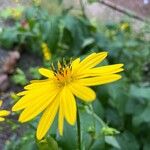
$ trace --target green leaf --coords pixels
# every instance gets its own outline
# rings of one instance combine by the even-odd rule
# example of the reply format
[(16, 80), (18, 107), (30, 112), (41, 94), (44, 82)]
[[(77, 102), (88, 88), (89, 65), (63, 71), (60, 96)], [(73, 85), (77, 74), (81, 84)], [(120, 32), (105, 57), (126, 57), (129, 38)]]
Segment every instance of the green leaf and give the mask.
[(104, 107), (103, 107), (101, 102), (99, 101), (101, 100), (96, 99), (93, 103), (93, 107), (94, 111), (97, 115), (102, 117), (103, 119), (104, 113)]
[(122, 149), (121, 148), (118, 142), (114, 136), (105, 136), (105, 142), (110, 145), (118, 149)]
[(51, 137), (47, 137), (47, 138), (38, 142), (37, 143), (39, 150), (58, 150), (59, 149), (58, 146), (57, 142)]
[(42, 34), (42, 37), (43, 41), (47, 42), (48, 44), (48, 46), (52, 52), (55, 51), (56, 51), (58, 45), (60, 32), (59, 25), (60, 27), (60, 22), (61, 18), (58, 16), (51, 16), (45, 20), (41, 20), (40, 23), (40, 30)]
[(17, 68), (16, 73), (12, 76), (12, 80), (15, 84), (22, 85), (22, 86), (27, 84), (27, 82), (28, 82), (25, 74), (21, 69)]
[(10, 28), (9, 26), (8, 28), (4, 28), (4, 29), (0, 34), (0, 46), (2, 46), (6, 48), (12, 48), (13, 44), (16, 42), (18, 42), (18, 34), (17, 27), (12, 27)]
[(117, 136), (116, 137), (117, 141), (119, 144), (121, 150), (139, 150), (139, 145), (134, 135), (131, 133), (127, 131), (123, 132), (125, 133), (120, 134)]
[(28, 129), (28, 130), (24, 128), (25, 132), (24, 131), (22, 136), (17, 134), (16, 132), (8, 139), (7, 140), (5, 144), (4, 143), (4, 148), (2, 149), (7, 150), (38, 150), (37, 145), (36, 147), (35, 139), (33, 131), (32, 131)]
[(86, 39), (90, 38), (90, 32), (91, 34), (90, 27), (91, 26), (90, 23), (88, 21), (83, 19), (84, 18), (79, 18), (74, 16), (68, 15), (66, 15), (63, 20), (64, 24), (63, 43), (64, 41), (68, 46), (69, 44), (70, 49), (71, 49), (73, 54), (76, 55), (77, 55), (81, 52), (79, 50), (81, 49), (85, 40)]
[(138, 98), (144, 98), (148, 100), (150, 100), (150, 88), (148, 87), (139, 87), (135, 85), (132, 85), (130, 91), (131, 96)]
[(31, 67), (29, 70), (29, 72), (31, 75), (33, 79), (40, 79), (41, 77), (41, 76), (38, 70), (40, 68), (36, 67), (36, 68)]
[(150, 112), (150, 102), (149, 104), (144, 110), (139, 113), (135, 114), (135, 116), (133, 118), (133, 124), (137, 126), (138, 125), (144, 122), (149, 123), (150, 123), (150, 116), (149, 118)]
[(129, 97), (128, 94), (128, 89), (126, 85), (126, 81), (122, 79), (123, 80), (118, 81), (118, 82), (107, 85), (109, 96), (109, 104), (118, 110), (121, 115), (123, 115), (125, 112), (126, 104)]
[(147, 141), (145, 141), (143, 150), (149, 150), (150, 149), (150, 145), (149, 140), (148, 138)]
[[(99, 139), (101, 136), (101, 131), (103, 127), (104, 125), (105, 127), (105, 124), (102, 119), (93, 112), (94, 111), (89, 109), (93, 109), (86, 106), (80, 108), (80, 119), (82, 135), (82, 142), (83, 148), (88, 149), (90, 147), (95, 147), (100, 146), (98, 147), (103, 147), (104, 143), (105, 142), (99, 141)], [(96, 142), (96, 146), (95, 144)]]
[(94, 43), (95, 39), (94, 41), (94, 38), (88, 38), (84, 40), (83, 43), (82, 48), (84, 48)]
[(73, 126), (69, 125), (68, 123), (64, 122), (64, 131), (63, 136), (56, 136), (57, 142), (58, 140), (59, 145), (62, 149), (67, 150), (77, 149), (77, 135), (76, 124)]

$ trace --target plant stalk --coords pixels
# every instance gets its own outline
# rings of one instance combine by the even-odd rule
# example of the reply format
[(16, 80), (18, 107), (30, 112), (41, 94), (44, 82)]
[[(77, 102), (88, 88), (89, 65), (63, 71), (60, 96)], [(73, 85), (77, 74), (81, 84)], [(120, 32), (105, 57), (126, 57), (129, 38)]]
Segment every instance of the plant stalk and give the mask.
[(83, 0), (79, 0), (80, 2), (80, 4), (82, 12), (84, 18), (87, 18), (85, 12), (85, 10)]
[(77, 129), (78, 143), (78, 149), (81, 150), (82, 150), (82, 147), (81, 142), (82, 144), (81, 135), (81, 128), (80, 121), (79, 110), (77, 108)]

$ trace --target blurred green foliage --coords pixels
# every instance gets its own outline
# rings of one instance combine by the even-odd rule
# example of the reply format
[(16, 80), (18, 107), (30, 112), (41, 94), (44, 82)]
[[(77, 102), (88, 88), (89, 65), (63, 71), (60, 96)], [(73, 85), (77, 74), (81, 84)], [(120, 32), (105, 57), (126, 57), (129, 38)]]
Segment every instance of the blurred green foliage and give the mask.
[(24, 73), (21, 69), (17, 68), (16, 71), (16, 72), (12, 77), (12, 81), (16, 84), (23, 86), (27, 84), (27, 82), (28, 82), (25, 74)]
[[(68, 10), (63, 10), (56, 14), (48, 11), (40, 6), (33, 6), (25, 9), (20, 20), (13, 20), (13, 26), (9, 26), (2, 29), (0, 33), (0, 45), (5, 48), (10, 49), (15, 47), (27, 53), (32, 53), (38, 57), (42, 56), (41, 43), (46, 42), (52, 53), (52, 62), (63, 57), (84, 57), (89, 53), (94, 52), (109, 51), (109, 58), (103, 63), (105, 64), (124, 63), (125, 70), (123, 73), (123, 79), (115, 83), (101, 86), (95, 88), (97, 94), (97, 98), (92, 107), (86, 104), (80, 106), (80, 113), (82, 137), (82, 149), (96, 150), (103, 149), (115, 150), (119, 149), (124, 150), (150, 150), (150, 116), (150, 82), (144, 73), (145, 65), (150, 63), (150, 42), (148, 38), (144, 38), (149, 26), (141, 32), (135, 32), (132, 28), (129, 22), (112, 23), (104, 24), (96, 24), (81, 15), (74, 15)], [(55, 122), (50, 132), (52, 135), (41, 141), (35, 141), (32, 129), (29, 128), (27, 133), (18, 139), (16, 136), (8, 140), (5, 147), (6, 150), (14, 150), (21, 149), (30, 150), (34, 149), (47, 150), (50, 144), (55, 150), (60, 149), (77, 149), (77, 132), (76, 126), (71, 127), (66, 124), (63, 138), (57, 135)], [(22, 85), (26, 84), (26, 79), (22, 71), (18, 69), (17, 74), (13, 75), (13, 79), (16, 83)], [(41, 78), (37, 72), (37, 68), (31, 68), (29, 72), (37, 79)], [(31, 122), (33, 127), (37, 122), (38, 119)], [(42, 65), (48, 66), (46, 62)]]

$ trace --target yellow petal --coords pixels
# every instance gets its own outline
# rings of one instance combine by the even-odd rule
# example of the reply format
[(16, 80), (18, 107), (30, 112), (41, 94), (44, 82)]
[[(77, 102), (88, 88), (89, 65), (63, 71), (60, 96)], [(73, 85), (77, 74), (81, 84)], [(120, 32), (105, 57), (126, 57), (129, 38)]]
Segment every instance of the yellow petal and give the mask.
[(87, 87), (77, 83), (73, 83), (69, 85), (69, 87), (72, 93), (79, 98), (87, 102), (89, 102), (95, 100), (96, 96), (95, 92), (90, 88)]
[[(29, 105), (30, 105), (30, 102), (34, 100), (34, 101), (39, 99), (39, 97), (38, 95), (31, 94), (29, 94), (24, 96), (20, 99), (19, 100), (12, 108), (12, 111), (18, 111), (22, 109), (23, 109)], [(37, 96), (38, 96), (38, 98), (36, 98)], [(41, 94), (40, 97), (41, 99)]]
[(60, 102), (59, 112), (58, 119), (58, 127), (59, 133), (62, 137), (63, 133), (64, 121), (64, 119), (63, 107)]
[(65, 86), (62, 92), (61, 97), (61, 105), (63, 108), (62, 107), (64, 114), (64, 115), (69, 124), (74, 125), (76, 120), (76, 104), (75, 99), (71, 91), (68, 89), (70, 87)]
[(43, 89), (45, 87), (50, 87), (55, 84), (54, 83), (52, 80), (46, 80), (42, 82), (36, 82), (29, 84), (23, 88), (27, 90), (32, 89), (36, 89), (41, 88), (42, 85)]
[(42, 98), (38, 100), (37, 100), (36, 104), (35, 101), (32, 103), (26, 108), (25, 109), (21, 114), (19, 118), (20, 123), (21, 122), (25, 122), (28, 121), (32, 119), (43, 111), (55, 98), (59, 91), (58, 92), (58, 88), (57, 90), (53, 91), (53, 93), (49, 94), (50, 93), (46, 93), (46, 96), (45, 94), (42, 100)]
[(0, 122), (4, 121), (5, 119), (1, 117), (0, 118)]
[(10, 114), (10, 112), (6, 110), (0, 110), (0, 116), (6, 116)]
[(82, 60), (80, 64), (84, 65), (88, 62), (92, 60), (96, 57), (97, 53), (93, 53), (87, 56), (87, 57)]
[(113, 75), (109, 75), (100, 77), (93, 77), (89, 78), (81, 79), (78, 80), (78, 84), (80, 84), (84, 86), (92, 86), (104, 84), (108, 83), (113, 82), (120, 79), (121, 77), (121, 75), (115, 74), (111, 74)]
[(78, 69), (80, 62), (80, 58), (78, 58), (74, 60), (71, 65), (72, 67), (72, 72), (75, 73), (76, 69)]
[(120, 68), (122, 70), (121, 66), (122, 68), (123, 64), (114, 64), (116, 65), (111, 65), (105, 66), (94, 68), (90, 70), (92, 74), (93, 73), (94, 75), (94, 73), (99, 75), (103, 75), (116, 73), (120, 71)]
[(23, 91), (16, 94), (18, 96), (22, 96), (26, 94), (27, 92), (28, 91)]
[(2, 105), (3, 101), (1, 99), (0, 102), (0, 108)]
[(82, 74), (80, 74), (76, 77), (79, 78), (83, 78), (93, 76), (101, 76), (108, 75), (120, 72), (124, 70), (123, 68), (120, 68), (124, 65), (122, 64), (114, 64), (116, 65), (111, 65), (99, 67), (90, 69), (83, 71), (82, 70)]
[[(55, 85), (55, 87), (51, 85), (47, 84), (48, 85), (43, 85), (39, 88), (35, 89), (31, 89), (27, 91), (26, 90), (26, 95), (25, 95), (13, 106), (12, 111), (17, 111), (29, 106), (30, 105), (34, 105), (34, 103), (36, 103), (45, 97), (46, 94), (46, 96), (49, 95), (51, 96), (52, 93), (53, 96), (53, 91), (56, 92), (54, 91), (58, 89)], [(51, 90), (51, 93), (48, 93), (50, 92)]]
[(37, 131), (36, 134), (38, 140), (40, 140), (44, 137), (48, 130), (51, 126), (53, 122), (55, 117), (58, 110), (59, 102), (59, 97), (60, 99), (59, 94), (56, 98), (56, 99), (53, 100), (46, 109), (43, 114), (38, 125)]
[(50, 79), (46, 79), (42, 80), (31, 80), (30, 83), (40, 83), (50, 81)]
[(107, 52), (103, 52), (99, 53), (94, 53), (90, 55), (82, 61), (81, 61), (80, 65), (79, 72), (86, 69), (89, 69), (96, 66), (97, 65), (105, 59), (107, 55)]
[(53, 78), (54, 76), (54, 75), (53, 71), (49, 70), (50, 69), (40, 68), (39, 70), (40, 74), (44, 76), (49, 78)]
[[(43, 94), (44, 90), (42, 93), (42, 91), (38, 92), (37, 90), (37, 93), (33, 93), (31, 92), (24, 96), (20, 99), (19, 100), (14, 106), (13, 105), (12, 111), (17, 111), (25, 108), (26, 107), (27, 107), (32, 103), (36, 101), (37, 102), (41, 100), (41, 99), (45, 97), (45, 94)], [(47, 92), (49, 90), (44, 91)]]

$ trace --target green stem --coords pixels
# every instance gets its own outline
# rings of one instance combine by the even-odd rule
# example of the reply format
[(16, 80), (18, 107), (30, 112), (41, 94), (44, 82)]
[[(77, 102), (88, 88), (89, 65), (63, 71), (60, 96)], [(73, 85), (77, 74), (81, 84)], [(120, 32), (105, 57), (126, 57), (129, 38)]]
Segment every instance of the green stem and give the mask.
[[(91, 104), (87, 106), (89, 107), (89, 113), (92, 115), (95, 120), (97, 120), (104, 128), (106, 126), (105, 122), (100, 118), (99, 119), (99, 115), (98, 117), (97, 115), (94, 111), (92, 104)], [(94, 140), (93, 136), (89, 146), (88, 150), (90, 150), (94, 143), (95, 143), (95, 138)], [(95, 127), (95, 122), (94, 125)]]
[(90, 112), (95, 119), (104, 127), (106, 126), (106, 123), (98, 116), (96, 116), (98, 115), (94, 112), (93, 107), (92, 105), (89, 105)]
[(36, 131), (37, 130), (36, 127), (34, 127), (31, 123), (27, 124), (34, 130)]
[(80, 4), (82, 12), (84, 17), (87, 18), (85, 12), (84, 3), (83, 5), (83, 0), (80, 0)]
[(95, 139), (93, 137), (92, 139), (89, 146), (88, 150), (90, 150), (93, 145), (95, 141)]
[(101, 125), (105, 127), (106, 125), (104, 121), (100, 118), (96, 115), (98, 114), (93, 113), (93, 117), (98, 121), (102, 124)]
[(79, 110), (77, 108), (77, 127), (78, 141), (78, 149), (81, 150), (82, 150), (81, 145), (81, 128), (80, 121)]

